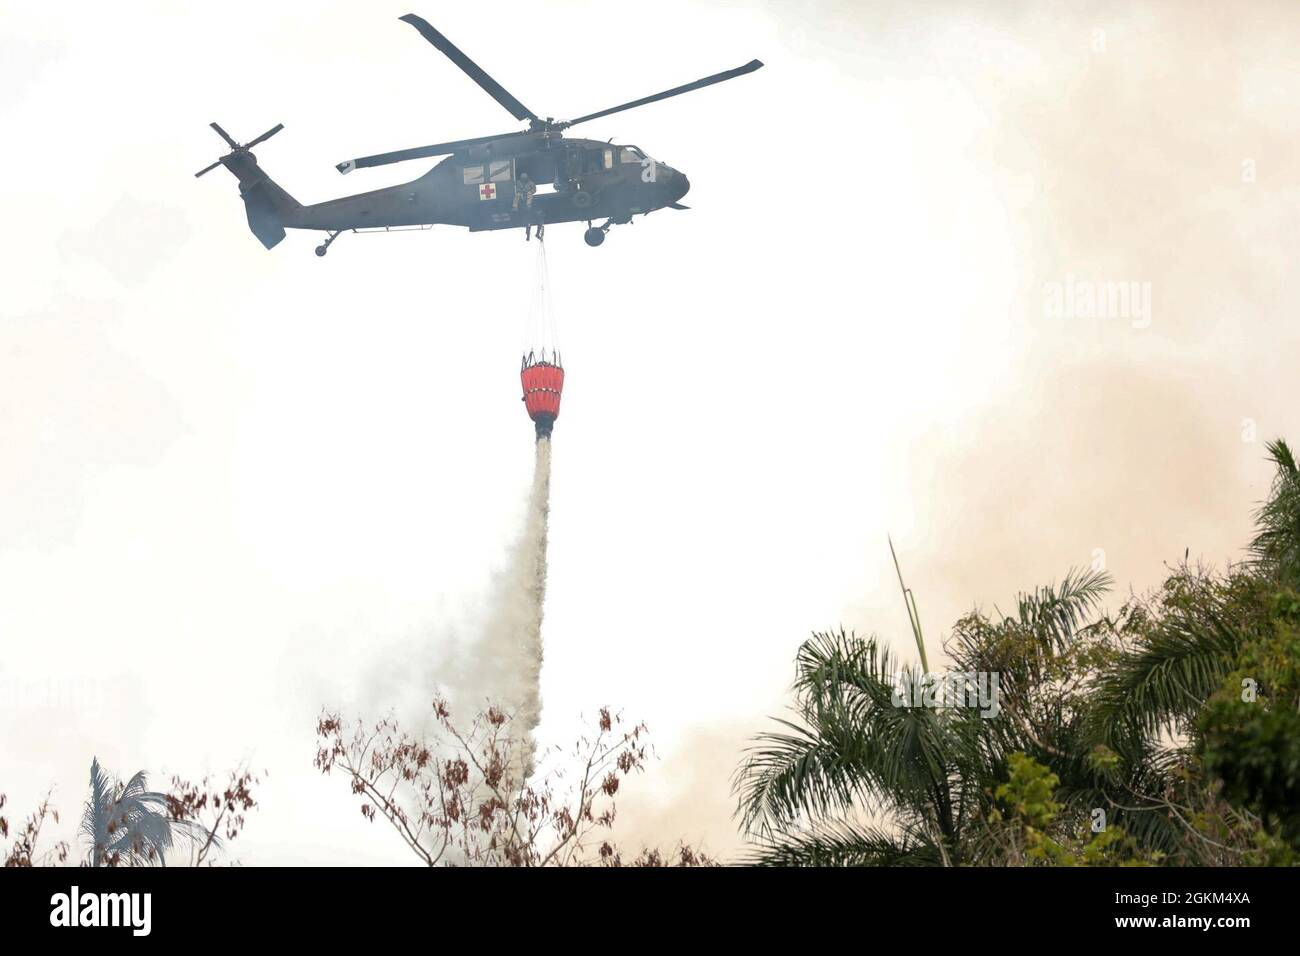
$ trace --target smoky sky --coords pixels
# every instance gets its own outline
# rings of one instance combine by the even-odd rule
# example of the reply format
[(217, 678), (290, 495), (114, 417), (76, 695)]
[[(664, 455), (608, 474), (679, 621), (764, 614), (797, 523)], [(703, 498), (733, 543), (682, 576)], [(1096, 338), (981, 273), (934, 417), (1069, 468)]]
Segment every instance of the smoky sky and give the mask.
[[(1294, 428), (1296, 414), (1289, 374), (1300, 352), (1290, 322), (1296, 294), (1296, 118), (1286, 105), (1297, 91), (1291, 46), (1297, 28), (1279, 4), (1238, 11), (1184, 4), (1007, 5), (984, 11), (949, 3), (916, 21), (896, 7), (881, 23), (886, 36), (910, 23), (925, 71), (948, 79), (982, 121), (955, 164), (977, 164), (987, 194), (996, 198), (1009, 277), (1003, 309), (969, 310), (959, 321), (982, 326), (999, 348), (983, 369), (976, 367), (929, 421), (913, 420), (892, 478), (893, 530), (908, 577), (935, 635), (970, 606), (1006, 605), (1015, 591), (1058, 580), (1068, 569), (1104, 561), (1123, 593), (1152, 586), (1186, 551), (1220, 565), (1237, 554), (1249, 531), (1249, 513), (1268, 485), (1263, 442)], [(1060, 315), (1050, 308), (1051, 290), (1130, 283), (1150, 296), (1150, 316)], [(878, 596), (850, 619), (868, 630), (897, 628), (883, 540), (868, 561)], [(973, 42), (957, 50), (948, 42), (960, 36)], [(960, 200), (950, 210), (957, 221), (965, 211)]]

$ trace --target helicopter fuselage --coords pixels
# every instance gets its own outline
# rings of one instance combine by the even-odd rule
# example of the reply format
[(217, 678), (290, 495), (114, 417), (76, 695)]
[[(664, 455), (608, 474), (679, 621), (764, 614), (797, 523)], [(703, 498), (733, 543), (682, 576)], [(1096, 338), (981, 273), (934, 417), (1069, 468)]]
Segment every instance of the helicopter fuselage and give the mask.
[(283, 227), (332, 231), (450, 224), (478, 231), (604, 218), (619, 224), (630, 221), (631, 217), (676, 204), (690, 188), (685, 174), (647, 156), (636, 147), (591, 140), (541, 135), (523, 146), (514, 138), (498, 144), (488, 143), (448, 156), (427, 173), (410, 182), (302, 207), (282, 217)]

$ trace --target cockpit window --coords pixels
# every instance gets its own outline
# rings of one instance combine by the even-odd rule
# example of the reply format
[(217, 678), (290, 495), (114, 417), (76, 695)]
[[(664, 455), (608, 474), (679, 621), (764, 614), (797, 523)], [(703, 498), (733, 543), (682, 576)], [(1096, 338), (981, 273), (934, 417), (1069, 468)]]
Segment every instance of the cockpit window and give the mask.
[(644, 153), (635, 146), (625, 146), (620, 148), (620, 163), (627, 164), (639, 164), (645, 157)]
[(605, 148), (603, 154), (603, 165), (605, 169), (612, 169), (614, 162), (614, 153), (612, 148)]
[(464, 184), (469, 185), (480, 184), (484, 182), (484, 167), (481, 165), (465, 166), (463, 170), (464, 180)]

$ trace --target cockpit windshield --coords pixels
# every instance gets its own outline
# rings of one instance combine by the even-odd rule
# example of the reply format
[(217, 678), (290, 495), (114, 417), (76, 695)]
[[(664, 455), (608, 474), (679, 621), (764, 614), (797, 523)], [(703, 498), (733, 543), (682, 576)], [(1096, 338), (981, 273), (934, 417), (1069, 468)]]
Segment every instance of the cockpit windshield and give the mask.
[(622, 146), (619, 153), (620, 159), (620, 163), (627, 164), (640, 164), (646, 157), (644, 153), (637, 147), (633, 146)]

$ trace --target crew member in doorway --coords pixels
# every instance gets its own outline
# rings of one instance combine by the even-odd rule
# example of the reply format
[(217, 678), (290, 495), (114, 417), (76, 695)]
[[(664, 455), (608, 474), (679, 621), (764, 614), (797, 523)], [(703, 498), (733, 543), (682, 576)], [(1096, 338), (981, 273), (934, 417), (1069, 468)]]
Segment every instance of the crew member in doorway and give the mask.
[(536, 185), (527, 173), (522, 173), (516, 181), (513, 209), (518, 210), (522, 198), (526, 209), (531, 209), (534, 196), (536, 192)]

